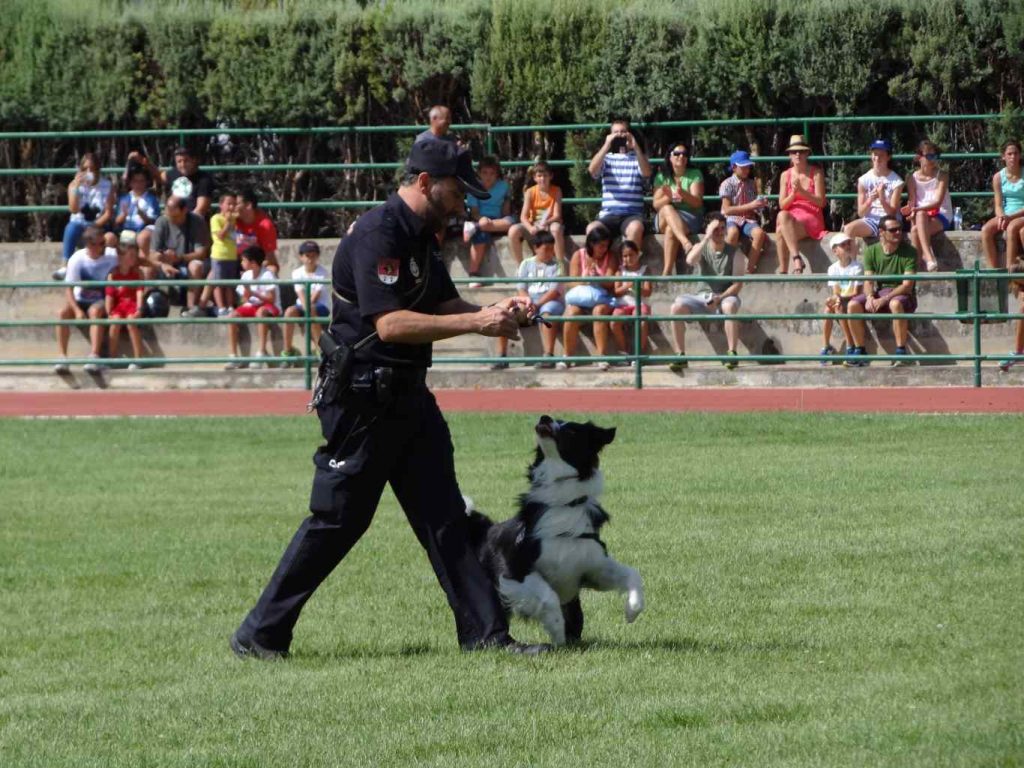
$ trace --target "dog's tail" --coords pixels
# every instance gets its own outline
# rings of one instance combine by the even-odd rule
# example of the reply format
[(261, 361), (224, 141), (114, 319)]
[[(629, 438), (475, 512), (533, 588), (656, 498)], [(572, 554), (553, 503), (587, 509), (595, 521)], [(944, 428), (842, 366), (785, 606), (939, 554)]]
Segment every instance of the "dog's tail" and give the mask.
[(479, 549), (485, 540), (490, 529), (494, 524), (492, 520), (477, 510), (473, 501), (470, 497), (463, 496), (466, 514), (468, 519), (468, 532), (470, 542), (474, 549)]

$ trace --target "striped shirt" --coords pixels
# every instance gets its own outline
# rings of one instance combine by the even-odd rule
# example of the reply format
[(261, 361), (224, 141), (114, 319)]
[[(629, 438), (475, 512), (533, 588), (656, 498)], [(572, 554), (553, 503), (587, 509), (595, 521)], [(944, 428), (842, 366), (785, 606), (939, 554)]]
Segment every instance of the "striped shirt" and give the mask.
[(602, 207), (598, 217), (609, 215), (642, 215), (644, 203), (643, 199), (645, 178), (642, 174), (635, 153), (621, 154), (609, 154), (604, 157), (601, 171), (602, 193)]

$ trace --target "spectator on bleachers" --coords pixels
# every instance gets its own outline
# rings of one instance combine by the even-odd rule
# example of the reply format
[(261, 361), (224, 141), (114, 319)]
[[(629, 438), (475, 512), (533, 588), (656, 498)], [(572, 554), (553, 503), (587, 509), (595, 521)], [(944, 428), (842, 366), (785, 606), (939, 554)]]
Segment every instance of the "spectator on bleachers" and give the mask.
[(994, 217), (985, 223), (982, 229), (982, 240), (987, 263), (992, 268), (999, 268), (997, 240), (1001, 232), (1005, 235), (1006, 241), (1007, 268), (1013, 266), (1019, 258), (1024, 240), (1024, 178), (1022, 178), (1022, 147), (1020, 141), (1013, 139), (1004, 143), (1001, 152), (1004, 167), (992, 177), (992, 187), (994, 195)]
[[(553, 282), (531, 282), (533, 278), (564, 277), (568, 275), (568, 264), (555, 256), (555, 239), (551, 232), (542, 229), (533, 236), (531, 243), (535, 255), (524, 260), (519, 266), (518, 277), (526, 282), (518, 284), (518, 295), (530, 299), (537, 308), (538, 314), (545, 316), (560, 316), (565, 312), (564, 293), (565, 283)], [(552, 358), (558, 332), (557, 326), (541, 324), (540, 331), (544, 358)], [(507, 357), (508, 340), (503, 337), (498, 337), (498, 353), (501, 358)], [(535, 364), (536, 368), (543, 369), (554, 368), (554, 362), (546, 360)], [(509, 367), (505, 360), (491, 365), (491, 370), (501, 370)]]
[[(854, 355), (855, 343), (847, 317), (847, 307), (850, 301), (861, 294), (864, 283), (856, 278), (863, 276), (863, 266), (855, 257), (856, 241), (840, 231), (830, 239), (830, 248), (835, 261), (827, 268), (830, 279), (827, 284), (829, 294), (825, 302), (824, 313), (837, 316), (846, 341), (847, 355)], [(833, 328), (833, 318), (826, 318), (823, 325), (823, 347), (820, 354), (823, 358), (821, 365), (829, 365), (828, 356), (835, 354), (837, 350), (830, 344)]]
[(655, 212), (654, 223), (656, 232), (663, 234), (664, 258), (663, 275), (674, 274), (680, 247), (685, 254), (692, 247), (691, 234), (698, 234), (702, 231), (704, 183), (703, 176), (698, 169), (688, 167), (689, 147), (682, 141), (671, 144), (661, 169), (656, 175), (654, 181), (653, 205)]
[(901, 208), (901, 213), (911, 224), (910, 234), (912, 245), (922, 255), (926, 270), (932, 273), (939, 268), (931, 243), (932, 237), (939, 232), (951, 230), (953, 223), (953, 212), (949, 189), (949, 173), (939, 168), (940, 151), (936, 144), (928, 140), (919, 142), (915, 159), (919, 169), (907, 175), (905, 182), (908, 196), (907, 204)]
[(430, 108), (428, 115), (430, 127), (416, 136), (414, 143), (418, 143), (427, 140), (438, 140), (455, 142), (456, 138), (448, 132), (451, 122), (451, 111), (447, 106), (441, 105), (435, 105)]
[[(214, 280), (238, 280), (240, 275), (235, 226), (238, 215), (236, 208), (236, 196), (226, 191), (220, 195), (218, 210), (210, 219), (211, 244), (211, 268), (210, 277)], [(234, 306), (235, 288), (227, 285), (213, 286), (212, 293), (218, 316), (229, 315)]]
[(783, 172), (780, 179), (779, 213), (776, 224), (777, 234), (776, 243), (779, 259), (779, 271), (784, 274), (790, 272), (790, 259), (792, 258), (793, 273), (800, 274), (809, 270), (804, 258), (799, 251), (799, 241), (808, 238), (820, 241), (825, 234), (823, 213), (826, 197), (824, 173), (820, 167), (809, 164), (808, 160), (811, 150), (803, 135), (793, 135), (786, 150), (792, 166)]
[[(863, 295), (853, 297), (848, 304), (849, 324), (856, 348), (855, 355), (864, 355), (865, 322), (853, 318), (864, 313), (878, 314), (889, 313), (896, 315), (911, 314), (917, 310), (916, 281), (895, 279), (879, 280), (871, 279), (875, 275), (904, 275), (916, 273), (917, 251), (904, 241), (901, 220), (894, 214), (885, 214), (878, 220), (880, 241), (865, 248), (862, 260), (865, 278)], [(895, 355), (908, 355), (907, 344), (909, 333), (909, 320), (892, 320), (893, 332), (896, 342)], [(890, 364), (894, 367), (912, 364), (904, 360), (895, 360)], [(850, 361), (854, 365), (866, 365), (865, 361)]]
[(122, 187), (126, 189), (130, 187), (130, 181), (133, 174), (138, 171), (142, 171), (148, 175), (150, 184), (149, 189), (159, 199), (162, 188), (162, 179), (163, 175), (160, 170), (141, 149), (135, 149), (129, 152), (121, 182)]
[(151, 190), (151, 179), (147, 171), (139, 166), (132, 170), (128, 180), (128, 191), (119, 197), (117, 205), (117, 214), (115, 220), (115, 231), (119, 234), (124, 231), (135, 232), (135, 242), (143, 258), (148, 260), (150, 253), (150, 246), (155, 222), (160, 214), (160, 206), (157, 197)]
[(265, 254), (264, 269), (268, 269), (275, 274), (279, 274), (278, 247), (278, 235), (274, 222), (259, 206), (258, 198), (252, 189), (242, 189), (237, 195), (236, 201), (237, 215), (235, 223), (237, 253), (241, 254), (253, 245), (259, 246)]
[[(51, 274), (54, 280), (64, 280), (68, 261), (77, 249), (80, 240), (87, 227), (94, 226), (105, 232), (112, 231), (116, 193), (112, 180), (101, 177), (101, 168), (95, 153), (87, 152), (79, 160), (79, 169), (67, 187), (68, 205), (71, 216), (64, 230), (62, 251), (63, 265)], [(112, 248), (117, 244), (116, 236), (110, 234), (106, 240), (107, 246)]]
[(756, 181), (751, 176), (754, 163), (747, 151), (737, 149), (730, 157), (730, 166), (733, 173), (720, 184), (721, 212), (725, 217), (724, 237), (726, 243), (735, 248), (739, 246), (741, 236), (750, 238), (751, 244), (746, 260), (746, 273), (754, 273), (762, 255), (767, 237), (760, 220), (760, 211), (768, 206), (768, 201), (758, 193)]
[[(515, 219), (511, 212), (510, 186), (501, 176), (501, 167), (497, 157), (489, 155), (484, 157), (478, 164), (478, 174), (485, 188), (490, 194), (490, 198), (482, 201), (471, 194), (466, 194), (466, 205), (469, 210), (469, 216), (464, 225), (464, 241), (470, 244), (470, 261), (468, 273), (471, 278), (479, 276), (484, 257), (494, 238), (507, 234)], [(481, 283), (471, 283), (469, 287), (482, 287)]]
[[(69, 283), (81, 281), (99, 281), (106, 280), (111, 271), (117, 266), (117, 251), (113, 248), (106, 246), (104, 234), (98, 226), (88, 225), (82, 236), (83, 248), (74, 252), (68, 261), (64, 282)], [(105, 318), (104, 291), (102, 287), (69, 286), (65, 290), (66, 300), (58, 315), (61, 320), (80, 319), (100, 319)], [(69, 367), (66, 361), (71, 326), (57, 325), (56, 334), (60, 354), (63, 359), (54, 366), (54, 371), (59, 374), (69, 373)], [(91, 325), (89, 329), (91, 351), (90, 358), (102, 358), (104, 331), (103, 325)], [(100, 364), (91, 361), (84, 366), (87, 373), (98, 373), (101, 369)]]
[(552, 183), (553, 174), (549, 165), (543, 161), (539, 161), (532, 167), (532, 178), (535, 183), (526, 189), (519, 221), (511, 226), (508, 233), (511, 252), (518, 265), (523, 262), (522, 244), (524, 239), (531, 239), (541, 231), (549, 231), (554, 237), (555, 258), (561, 261), (565, 261), (565, 244), (562, 213), (562, 193), (559, 187)]
[[(240, 305), (228, 315), (233, 318), (265, 318), (281, 316), (280, 293), (277, 286), (271, 283), (277, 279), (276, 274), (263, 266), (265, 255), (260, 246), (251, 246), (241, 253), (241, 266), (245, 270), (241, 278), (242, 282), (237, 289), (240, 300)], [(256, 324), (259, 349), (254, 356), (262, 358), (269, 358), (268, 345), (270, 325), (266, 323)], [(236, 359), (239, 355), (239, 324), (231, 322), (228, 326), (230, 357)], [(230, 370), (249, 367), (248, 363), (231, 360), (226, 364), (225, 369)], [(256, 362), (250, 367), (257, 368), (263, 367), (263, 362)]]
[[(145, 288), (141, 286), (124, 286), (108, 285), (105, 289), (105, 309), (107, 317), (111, 319), (137, 319), (142, 317), (143, 299)], [(142, 275), (139, 269), (139, 247), (128, 238), (124, 238), (117, 246), (117, 264), (107, 279), (113, 282), (142, 280)], [(134, 359), (128, 366), (128, 370), (139, 370), (143, 353), (141, 328), (136, 324), (119, 325), (115, 324), (109, 326), (108, 358), (117, 359), (121, 328), (127, 328)]]
[[(586, 237), (585, 246), (574, 253), (570, 263), (570, 277), (606, 277), (607, 281), (579, 283), (569, 283), (570, 287), (565, 297), (566, 316), (573, 317), (592, 312), (595, 317), (611, 315), (614, 308), (615, 276), (619, 269), (619, 260), (611, 248), (612, 234), (601, 224), (591, 228)], [(577, 322), (564, 323), (563, 340), (565, 355), (571, 357), (575, 355), (582, 323)], [(609, 322), (600, 321), (592, 323), (596, 348), (598, 356), (607, 356), (610, 337)], [(610, 366), (606, 360), (596, 364), (600, 370), (607, 370)], [(563, 370), (573, 364), (560, 361), (556, 367)]]
[[(312, 308), (312, 317), (330, 317), (330, 286), (311, 282), (315, 280), (330, 280), (330, 273), (319, 261), (321, 255), (319, 246), (315, 241), (307, 240), (300, 245), (298, 251), (301, 265), (292, 272), (292, 279), (295, 285), (296, 303), (285, 310), (284, 316), (290, 318), (301, 318), (306, 316), (305, 284), (310, 283), (310, 301)], [(285, 323), (284, 328), (284, 349), (281, 356), (289, 357), (299, 354), (293, 347), (293, 340), (296, 327), (296, 323)], [(313, 322), (310, 326), (310, 342), (315, 348), (322, 331), (322, 326)]]
[[(741, 305), (739, 294), (743, 283), (731, 281), (730, 277), (738, 273), (734, 265), (737, 246), (728, 242), (725, 235), (727, 218), (721, 212), (715, 212), (708, 216), (704, 235), (691, 249), (686, 257), (687, 264), (706, 280), (693, 284), (697, 293), (680, 295), (674, 301), (671, 308), (672, 315), (705, 314), (737, 315)], [(739, 321), (724, 321), (729, 356), (736, 356), (739, 337)], [(686, 322), (676, 321), (671, 324), (676, 354), (685, 355)], [(686, 361), (670, 363), (670, 371), (679, 372), (688, 365)], [(723, 362), (726, 368), (733, 369), (737, 366), (737, 361), (731, 359)]]
[(879, 226), (883, 216), (895, 216), (899, 222), (900, 199), (905, 182), (890, 167), (892, 144), (888, 139), (876, 139), (869, 147), (872, 168), (858, 179), (857, 188), (857, 211), (859, 218), (846, 224), (843, 230), (849, 237), (879, 238)]
[[(649, 280), (640, 283), (640, 296), (636, 296), (634, 283), (630, 278), (647, 276), (647, 265), (641, 263), (641, 253), (639, 245), (626, 239), (620, 245), (621, 265), (618, 276), (626, 279), (615, 283), (615, 306), (613, 310), (613, 316), (633, 316), (639, 303), (641, 315), (651, 315), (651, 306), (643, 300), (652, 295), (653, 285)], [(631, 347), (628, 339), (633, 339), (633, 325), (622, 322), (611, 323), (611, 330), (619, 349), (624, 353)], [(648, 345), (648, 321), (640, 321), (640, 354), (646, 354)]]
[(613, 237), (618, 235), (637, 243), (642, 243), (644, 236), (644, 188), (647, 181), (652, 175), (652, 169), (644, 151), (639, 145), (630, 129), (629, 120), (619, 119), (611, 122), (610, 131), (602, 146), (590, 161), (588, 169), (592, 178), (602, 181), (602, 205), (596, 222), (591, 222), (586, 229), (588, 233), (599, 224), (609, 231)]
[[(181, 279), (202, 280), (207, 274), (211, 239), (207, 221), (199, 215), (188, 210), (186, 200), (173, 194), (166, 202), (164, 213), (156, 220), (152, 241), (152, 255), (159, 264), (164, 276), (170, 279)], [(187, 308), (181, 313), (194, 318), (206, 315), (205, 304), (201, 298), (201, 288), (191, 286), (187, 292)]]
[(165, 188), (171, 196), (182, 198), (186, 201), (187, 210), (208, 219), (211, 213), (215, 183), (214, 177), (209, 173), (200, 169), (197, 159), (188, 147), (180, 146), (174, 152), (175, 167), (163, 172), (162, 181)]

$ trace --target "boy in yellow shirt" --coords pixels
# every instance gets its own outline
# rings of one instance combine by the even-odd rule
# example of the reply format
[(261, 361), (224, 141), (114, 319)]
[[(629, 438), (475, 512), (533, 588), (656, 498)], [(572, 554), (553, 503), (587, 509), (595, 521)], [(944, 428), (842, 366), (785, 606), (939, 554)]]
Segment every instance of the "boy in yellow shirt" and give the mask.
[[(226, 193), (221, 196), (219, 203), (219, 211), (211, 217), (210, 223), (211, 241), (211, 279), (220, 280), (239, 280), (239, 267), (235, 236), (235, 222), (237, 218), (236, 199), (232, 193)], [(214, 286), (213, 291), (214, 300), (217, 307), (218, 316), (226, 316), (232, 311), (235, 292), (232, 286)]]

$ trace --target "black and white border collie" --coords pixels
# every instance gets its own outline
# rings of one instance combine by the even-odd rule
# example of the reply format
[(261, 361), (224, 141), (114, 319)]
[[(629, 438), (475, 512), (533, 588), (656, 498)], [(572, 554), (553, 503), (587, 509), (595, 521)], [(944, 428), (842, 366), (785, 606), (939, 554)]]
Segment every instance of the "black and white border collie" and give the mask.
[(537, 445), (535, 459), (528, 471), (530, 489), (520, 496), (517, 516), (498, 525), (472, 508), (472, 502), (467, 500), (471, 539), (481, 561), (493, 580), (507, 609), (541, 622), (555, 646), (579, 641), (583, 627), (583, 615), (579, 598), (581, 588), (626, 592), (625, 620), (632, 623), (644, 608), (643, 584), (637, 571), (610, 558), (599, 531), (610, 518), (599, 502), (604, 480), (599, 467), (599, 452), (615, 438), (615, 428), (605, 429), (590, 423), (558, 422), (545, 414), (535, 427)]

